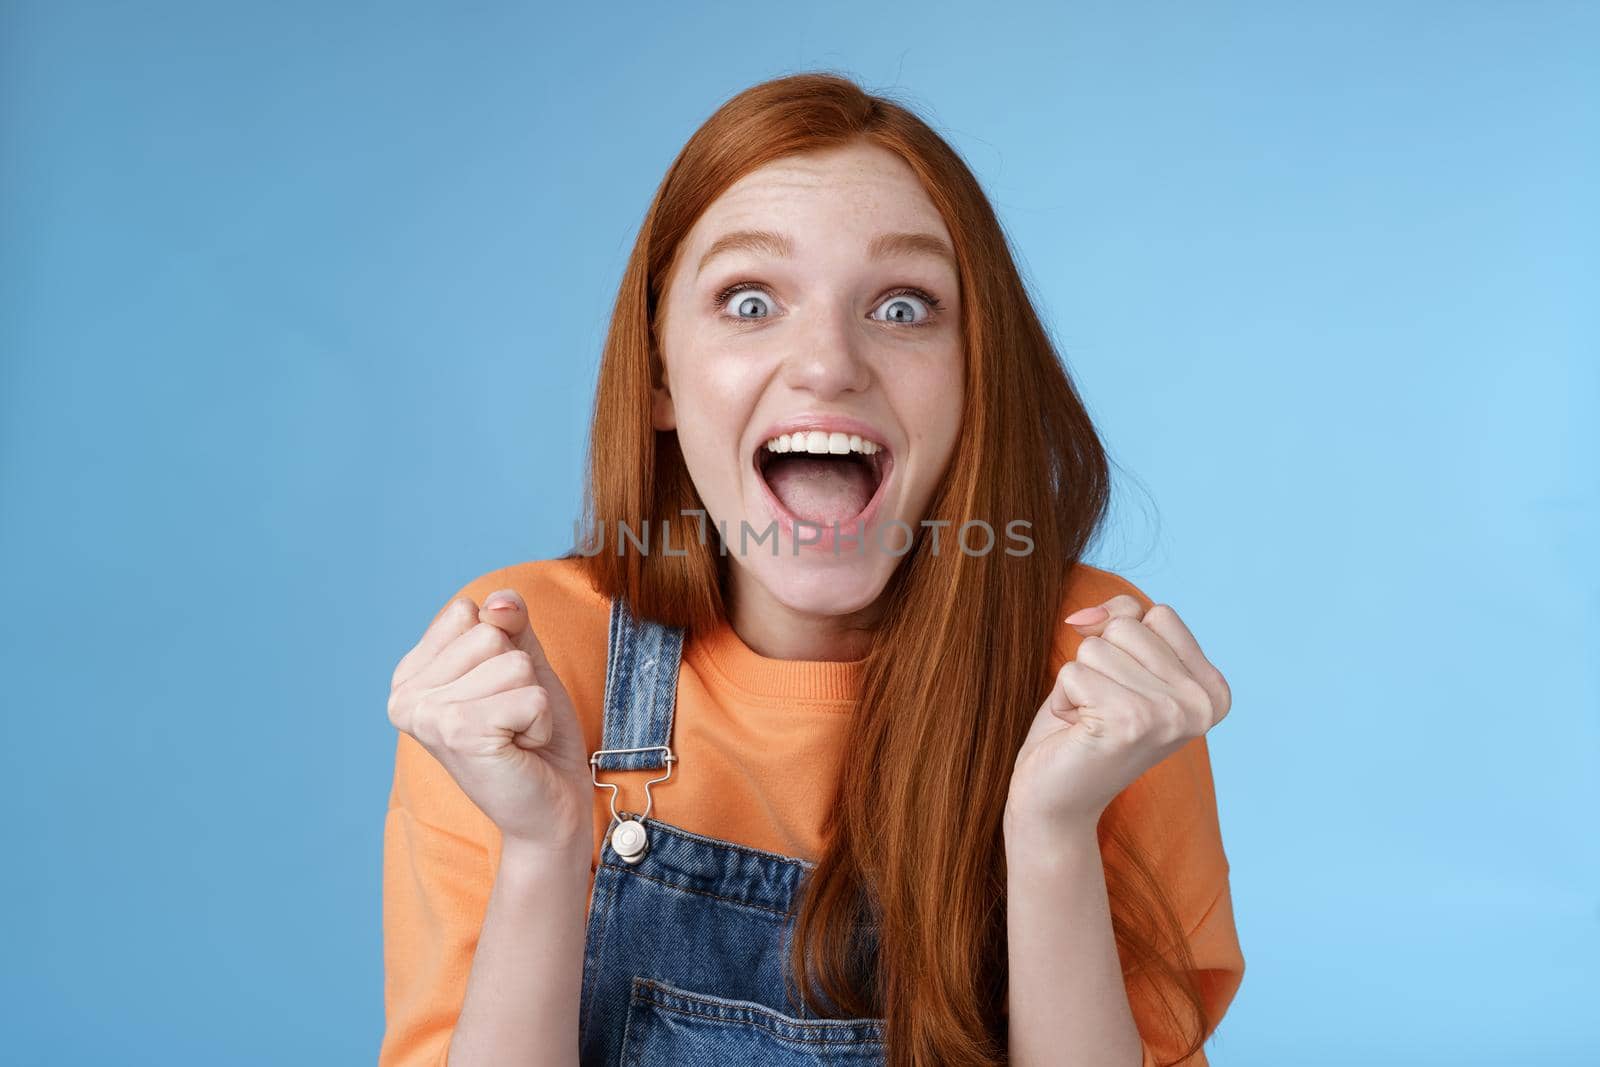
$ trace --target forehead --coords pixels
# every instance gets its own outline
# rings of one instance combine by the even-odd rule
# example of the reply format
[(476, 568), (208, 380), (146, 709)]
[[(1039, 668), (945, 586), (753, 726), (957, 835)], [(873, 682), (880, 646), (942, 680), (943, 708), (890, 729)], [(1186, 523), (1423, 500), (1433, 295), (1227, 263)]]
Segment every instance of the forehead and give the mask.
[(950, 239), (943, 220), (914, 171), (897, 155), (876, 145), (856, 144), (844, 147), (792, 155), (770, 162), (743, 176), (711, 203), (691, 230), (687, 244), (700, 251), (730, 229), (777, 229), (790, 232), (803, 252), (807, 232), (825, 228), (833, 238), (855, 232), (863, 244), (877, 232), (899, 230), (929, 232)]

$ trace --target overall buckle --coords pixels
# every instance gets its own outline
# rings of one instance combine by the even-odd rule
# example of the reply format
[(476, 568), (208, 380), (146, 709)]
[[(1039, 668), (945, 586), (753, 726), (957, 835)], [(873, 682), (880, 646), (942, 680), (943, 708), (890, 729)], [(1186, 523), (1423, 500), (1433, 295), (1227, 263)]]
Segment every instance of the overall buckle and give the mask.
[[(670, 779), (673, 765), (678, 759), (667, 745), (634, 748), (600, 749), (590, 756), (591, 778), (596, 787), (605, 787), (611, 790), (609, 804), (612, 816), (617, 822), (610, 832), (609, 839), (613, 849), (626, 863), (635, 864), (641, 861), (649, 843), (648, 836), (642, 821), (649, 816), (653, 803), (650, 786)], [(598, 781), (598, 758), (603, 755), (637, 753), (663, 751), (667, 773), (661, 777), (649, 780), (645, 784), (646, 807), (643, 813), (636, 819), (617, 811), (616, 804), (619, 788), (615, 783)]]

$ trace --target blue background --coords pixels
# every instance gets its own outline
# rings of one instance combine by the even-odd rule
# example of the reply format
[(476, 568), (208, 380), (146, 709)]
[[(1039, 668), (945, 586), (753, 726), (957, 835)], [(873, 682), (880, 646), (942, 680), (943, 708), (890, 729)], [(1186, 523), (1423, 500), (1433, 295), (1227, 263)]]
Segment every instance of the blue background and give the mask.
[(571, 539), (598, 351), (628, 248), (659, 176), (692, 130), (732, 93), (778, 73), (833, 68), (913, 104), (964, 153), (994, 199), (1035, 293), (1119, 465), (1116, 518), (1092, 558), (1178, 608), (1233, 684), (1234, 712), (1210, 737), (1247, 977), (1209, 1052), (1215, 1064), (1555, 1064), (1600, 1057), (1592, 1013), (1600, 993), (1600, 568), (1600, 299), (1600, 4), (1469, 2), (1329, 5), (666, 4), (6, 4), (0, 31), (3, 245), (0, 249), (0, 543), (4, 588), (3, 856), (5, 1060), (15, 1063), (370, 1063), (381, 1037), (380, 840), (396, 738), (384, 711), (391, 669), (451, 591), (488, 569), (559, 554)]

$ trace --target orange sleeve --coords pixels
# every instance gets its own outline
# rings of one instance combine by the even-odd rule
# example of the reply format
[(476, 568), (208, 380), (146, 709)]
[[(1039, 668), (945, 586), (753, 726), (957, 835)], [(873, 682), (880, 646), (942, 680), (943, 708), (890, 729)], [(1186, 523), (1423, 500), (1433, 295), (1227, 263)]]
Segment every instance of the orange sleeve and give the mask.
[[(433, 756), (410, 735), (398, 732), (393, 781), (385, 822), (382, 879), (385, 1028), (378, 1059), (379, 1067), (444, 1067), (450, 1039), (463, 1002), (475, 949), (493, 885), (499, 847), (497, 827), (471, 801)], [(507, 586), (504, 571), (494, 571), (471, 581), (450, 599), (467, 595), (480, 605), (489, 593)]]
[[(1193, 966), (1188, 972), (1206, 1007), (1208, 1021), (1203, 1037), (1209, 1041), (1242, 983), (1245, 964), (1234, 920), (1228, 862), (1221, 835), (1216, 792), (1210, 760), (1208, 734), (1196, 738), (1139, 777), (1111, 802), (1102, 819), (1102, 831), (1113, 825), (1129, 834), (1154, 867), (1153, 873), (1176, 909), (1176, 917), (1188, 936)], [(1157, 990), (1140, 981), (1129, 984), (1130, 1005), (1145, 1044), (1145, 1067), (1172, 1060), (1183, 1050), (1183, 1006), (1173, 1005), (1181, 1019), (1173, 1021)], [(1109, 572), (1082, 566), (1069, 587), (1065, 613), (1102, 602), (1120, 593), (1133, 595), (1147, 611), (1155, 602), (1130, 582)], [(1056, 667), (1075, 651), (1080, 637), (1071, 627), (1064, 627)], [(1183, 1062), (1184, 1067), (1208, 1067), (1204, 1050)], [(1109, 851), (1106, 862), (1116, 862), (1115, 850)], [(1204, 649), (1204, 635), (1195, 634)]]
[[(1212, 787), (1206, 738), (1200, 737), (1140, 778), (1114, 802), (1105, 815), (1126, 827), (1154, 863), (1154, 872), (1162, 887), (1168, 892), (1189, 943), (1193, 967), (1188, 971), (1205, 1005), (1208, 1020), (1202, 1039), (1210, 1040), (1243, 981), (1245, 964), (1234, 920), (1228, 863), (1216, 825), (1216, 806)], [(1130, 1004), (1145, 1044), (1148, 1067), (1158, 1062), (1171, 1062), (1181, 1051), (1187, 1035), (1169, 1013), (1158, 992), (1143, 982), (1129, 985)], [(1184, 1067), (1207, 1067), (1204, 1050), (1184, 1062)]]

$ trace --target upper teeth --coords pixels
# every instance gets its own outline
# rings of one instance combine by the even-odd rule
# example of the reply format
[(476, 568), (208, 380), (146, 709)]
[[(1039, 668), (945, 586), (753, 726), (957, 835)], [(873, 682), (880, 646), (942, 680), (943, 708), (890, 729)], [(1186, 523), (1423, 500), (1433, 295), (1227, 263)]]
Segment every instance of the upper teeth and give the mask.
[(869, 455), (875, 454), (882, 446), (870, 440), (864, 440), (861, 436), (836, 432), (817, 431), (813, 430), (780, 435), (765, 442), (765, 447), (768, 451), (781, 453), (802, 452), (825, 454), (847, 454), (853, 452)]

